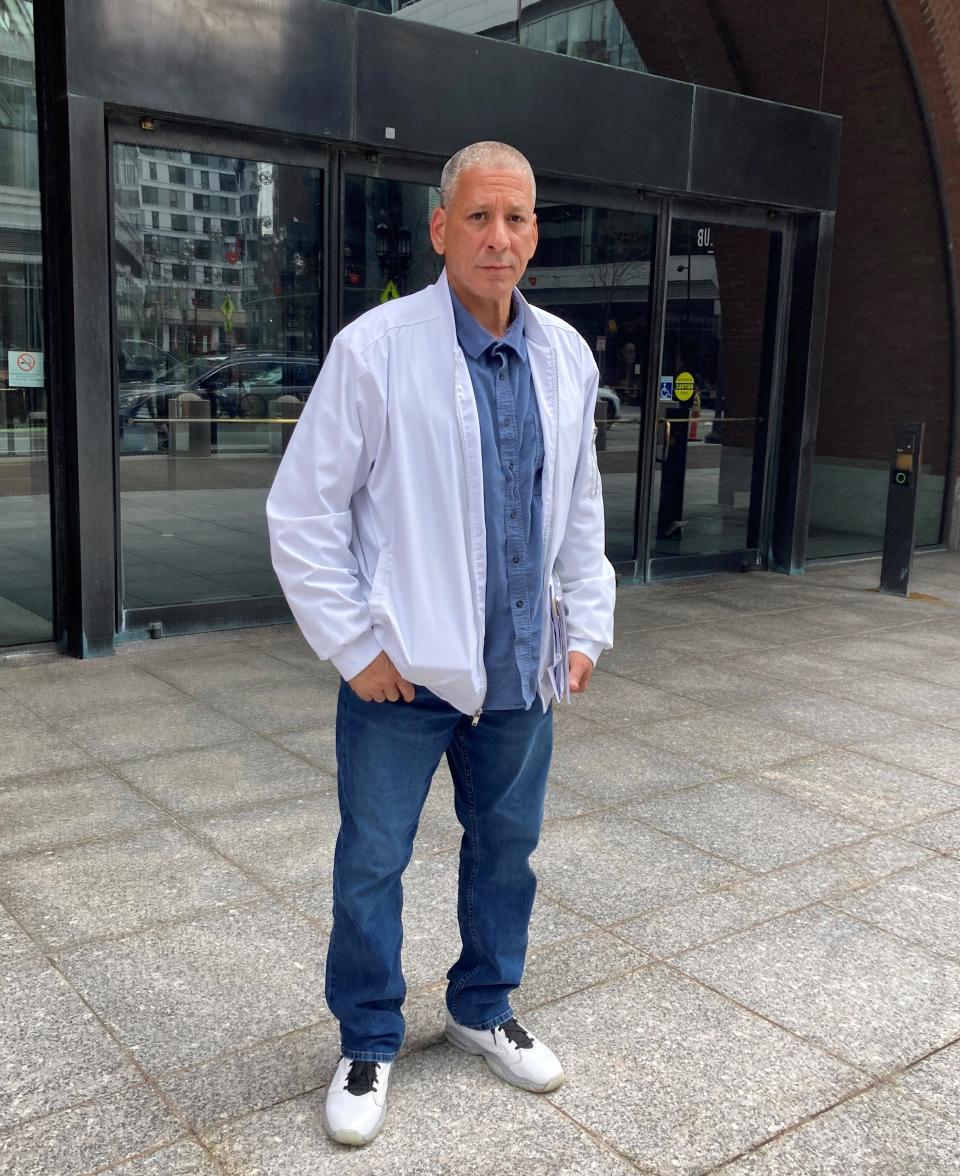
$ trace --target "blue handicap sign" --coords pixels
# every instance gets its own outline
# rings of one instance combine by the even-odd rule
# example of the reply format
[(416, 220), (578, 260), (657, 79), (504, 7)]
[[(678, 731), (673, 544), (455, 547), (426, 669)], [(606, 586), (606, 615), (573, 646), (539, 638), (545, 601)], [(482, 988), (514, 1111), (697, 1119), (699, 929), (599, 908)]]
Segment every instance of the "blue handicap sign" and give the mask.
[(659, 399), (661, 402), (674, 400), (674, 377), (670, 376), (661, 376), (659, 383)]

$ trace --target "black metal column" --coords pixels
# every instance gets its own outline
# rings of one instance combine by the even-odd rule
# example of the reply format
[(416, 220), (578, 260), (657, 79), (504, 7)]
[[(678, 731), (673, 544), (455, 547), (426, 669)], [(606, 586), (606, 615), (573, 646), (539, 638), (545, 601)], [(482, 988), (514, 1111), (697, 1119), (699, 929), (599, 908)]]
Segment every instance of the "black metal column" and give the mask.
[(54, 521), (57, 538), (57, 611), (59, 643), (80, 658), (113, 652), (116, 609), (115, 574), (116, 558), (114, 448), (114, 421), (111, 388), (110, 289), (107, 202), (107, 165), (103, 104), (95, 99), (70, 96), (56, 77), (47, 76), (44, 118), (50, 149), (44, 171), (42, 197), (45, 228), (45, 272), (52, 277), (45, 290), (50, 360), (49, 393), (52, 425)]
[(779, 453), (770, 544), (769, 563), (772, 570), (795, 574), (804, 571), (818, 415), (834, 226), (834, 213), (798, 217), (788, 340), (780, 426)]
[(905, 596), (909, 595), (909, 582), (915, 542), (916, 521), (924, 428), (923, 422), (897, 425), (889, 479), (880, 585), (880, 591)]

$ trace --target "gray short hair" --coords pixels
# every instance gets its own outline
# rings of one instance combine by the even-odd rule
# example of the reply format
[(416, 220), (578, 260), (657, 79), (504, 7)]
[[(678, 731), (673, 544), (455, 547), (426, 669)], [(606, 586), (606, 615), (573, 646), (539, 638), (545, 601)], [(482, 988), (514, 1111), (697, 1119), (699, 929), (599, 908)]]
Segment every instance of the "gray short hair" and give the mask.
[(529, 181), (534, 206), (536, 202), (536, 182), (530, 163), (521, 152), (506, 143), (495, 141), (479, 141), (463, 148), (452, 156), (444, 166), (441, 178), (441, 207), (446, 208), (452, 200), (457, 182), (464, 171), (474, 167), (502, 168), (520, 173)]

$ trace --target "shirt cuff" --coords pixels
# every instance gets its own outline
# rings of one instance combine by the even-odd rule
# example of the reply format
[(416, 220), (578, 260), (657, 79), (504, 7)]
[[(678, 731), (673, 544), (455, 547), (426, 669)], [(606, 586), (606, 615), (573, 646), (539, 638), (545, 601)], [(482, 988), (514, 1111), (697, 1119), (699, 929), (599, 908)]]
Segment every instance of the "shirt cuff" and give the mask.
[(344, 680), (348, 681), (365, 669), (378, 657), (382, 650), (371, 628), (358, 638), (344, 647), (338, 654), (330, 659)]
[(600, 655), (606, 647), (602, 642), (592, 641), (585, 639), (580, 639), (571, 637), (568, 641), (568, 652), (580, 652), (585, 655), (590, 659), (595, 667)]

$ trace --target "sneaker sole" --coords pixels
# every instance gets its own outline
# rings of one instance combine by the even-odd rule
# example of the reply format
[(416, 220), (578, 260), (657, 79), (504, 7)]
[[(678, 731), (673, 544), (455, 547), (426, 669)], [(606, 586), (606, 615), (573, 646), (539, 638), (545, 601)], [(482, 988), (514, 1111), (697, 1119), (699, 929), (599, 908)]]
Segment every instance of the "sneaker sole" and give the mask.
[(530, 1092), (542, 1094), (549, 1093), (557, 1089), (565, 1081), (565, 1075), (562, 1070), (545, 1084), (539, 1085), (519, 1080), (508, 1068), (503, 1066), (497, 1058), (470, 1042), (465, 1041), (459, 1038), (448, 1028), (445, 1032), (446, 1040), (461, 1051), (473, 1056), (482, 1056), (490, 1068), (498, 1077), (512, 1085)]
[(324, 1129), (329, 1138), (336, 1142), (346, 1146), (355, 1147), (361, 1147), (370, 1143), (379, 1133), (385, 1121), (386, 1115), (386, 1104), (385, 1104), (377, 1121), (371, 1131), (366, 1135), (356, 1130), (342, 1129), (334, 1131), (329, 1122), (324, 1111), (322, 1119)]

